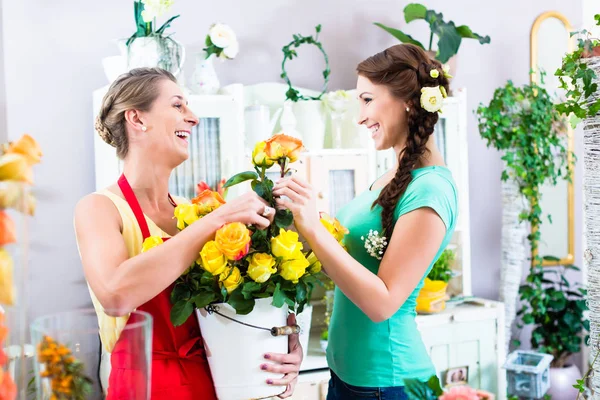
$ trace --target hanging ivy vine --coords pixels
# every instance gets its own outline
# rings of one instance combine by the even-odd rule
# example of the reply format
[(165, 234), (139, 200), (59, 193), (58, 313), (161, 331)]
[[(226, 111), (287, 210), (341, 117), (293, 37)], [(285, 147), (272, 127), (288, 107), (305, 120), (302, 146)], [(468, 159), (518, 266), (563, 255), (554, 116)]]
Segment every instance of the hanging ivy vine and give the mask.
[[(319, 42), (318, 37), (321, 30), (321, 25), (315, 26), (316, 36), (304, 36), (297, 34), (293, 34), (293, 40), (282, 48), (284, 56), (282, 63), (282, 70), (281, 77), (288, 85), (288, 89), (286, 93), (286, 99), (296, 102), (300, 100), (320, 100), (324, 93), (326, 93), (330, 74), (329, 59), (321, 43)], [(298, 90), (294, 88), (290, 79), (285, 69), (286, 62), (298, 56), (296, 49), (305, 44), (315, 45), (323, 55), (326, 66), (322, 73), (324, 80), (323, 88), (320, 94), (314, 97), (301, 95)]]

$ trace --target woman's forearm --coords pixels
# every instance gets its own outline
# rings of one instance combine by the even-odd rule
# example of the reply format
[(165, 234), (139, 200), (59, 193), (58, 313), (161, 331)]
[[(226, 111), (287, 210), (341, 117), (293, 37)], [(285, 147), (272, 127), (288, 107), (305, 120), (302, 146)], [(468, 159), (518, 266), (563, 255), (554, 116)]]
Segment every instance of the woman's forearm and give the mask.
[(387, 319), (396, 310), (390, 311), (391, 304), (396, 302), (390, 302), (390, 293), (384, 281), (359, 263), (340, 246), (332, 235), (320, 224), (306, 238), (315, 254), (325, 269), (327, 274), (347, 297), (363, 311), (373, 322), (379, 322)]
[(199, 220), (164, 243), (154, 248), (149, 251), (128, 259), (119, 265), (109, 284), (110, 290), (117, 305), (117, 313), (125, 314), (148, 301), (166, 288), (180, 276), (199, 256), (199, 252), (205, 243), (213, 238), (215, 231), (223, 224), (217, 216), (209, 215)]

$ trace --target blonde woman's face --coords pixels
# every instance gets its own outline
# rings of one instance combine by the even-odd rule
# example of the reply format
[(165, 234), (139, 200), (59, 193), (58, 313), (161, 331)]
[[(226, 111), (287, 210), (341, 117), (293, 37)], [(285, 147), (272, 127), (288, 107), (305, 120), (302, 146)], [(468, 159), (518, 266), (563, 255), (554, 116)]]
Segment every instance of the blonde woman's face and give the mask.
[(142, 120), (147, 128), (146, 134), (149, 150), (167, 158), (168, 163), (177, 166), (188, 158), (189, 137), (192, 133), (192, 128), (198, 124), (198, 119), (188, 107), (187, 101), (178, 85), (170, 80), (164, 79), (159, 85), (159, 95), (149, 111), (141, 114)]
[(359, 75), (357, 82), (357, 93), (359, 98), (360, 110), (359, 118), (358, 122), (368, 128), (377, 150), (385, 150), (397, 146), (402, 140), (402, 135), (406, 135), (407, 131), (407, 118), (406, 103), (393, 96), (386, 86), (374, 84), (367, 78)]

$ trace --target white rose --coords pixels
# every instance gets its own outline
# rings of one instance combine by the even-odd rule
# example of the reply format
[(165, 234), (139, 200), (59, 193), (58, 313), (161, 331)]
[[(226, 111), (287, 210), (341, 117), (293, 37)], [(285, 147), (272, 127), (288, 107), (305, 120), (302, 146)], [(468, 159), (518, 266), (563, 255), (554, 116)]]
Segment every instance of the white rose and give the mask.
[(421, 90), (421, 94), (420, 101), (421, 105), (426, 111), (431, 112), (436, 112), (441, 109), (443, 100), (443, 96), (439, 86), (434, 87), (423, 87)]
[(237, 41), (235, 34), (232, 29), (228, 26), (223, 24), (217, 23), (212, 26), (209, 31), (209, 36), (212, 43), (217, 47), (224, 49), (232, 44)]
[(141, 0), (144, 5), (144, 9), (142, 12), (142, 17), (145, 23), (153, 22), (154, 19), (161, 16), (167, 12), (173, 4), (173, 0)]
[(227, 58), (232, 59), (236, 57), (239, 51), (239, 43), (235, 39), (231, 44), (223, 49), (223, 53)]

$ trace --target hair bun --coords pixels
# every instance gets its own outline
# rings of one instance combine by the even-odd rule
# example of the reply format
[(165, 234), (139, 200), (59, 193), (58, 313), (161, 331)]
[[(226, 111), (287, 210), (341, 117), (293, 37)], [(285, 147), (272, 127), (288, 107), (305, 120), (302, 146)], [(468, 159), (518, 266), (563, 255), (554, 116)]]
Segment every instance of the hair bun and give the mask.
[(101, 138), (108, 144), (114, 147), (115, 147), (114, 137), (111, 133), (110, 131), (104, 124), (101, 120), (100, 116), (99, 115), (96, 119), (95, 124), (95, 129)]

